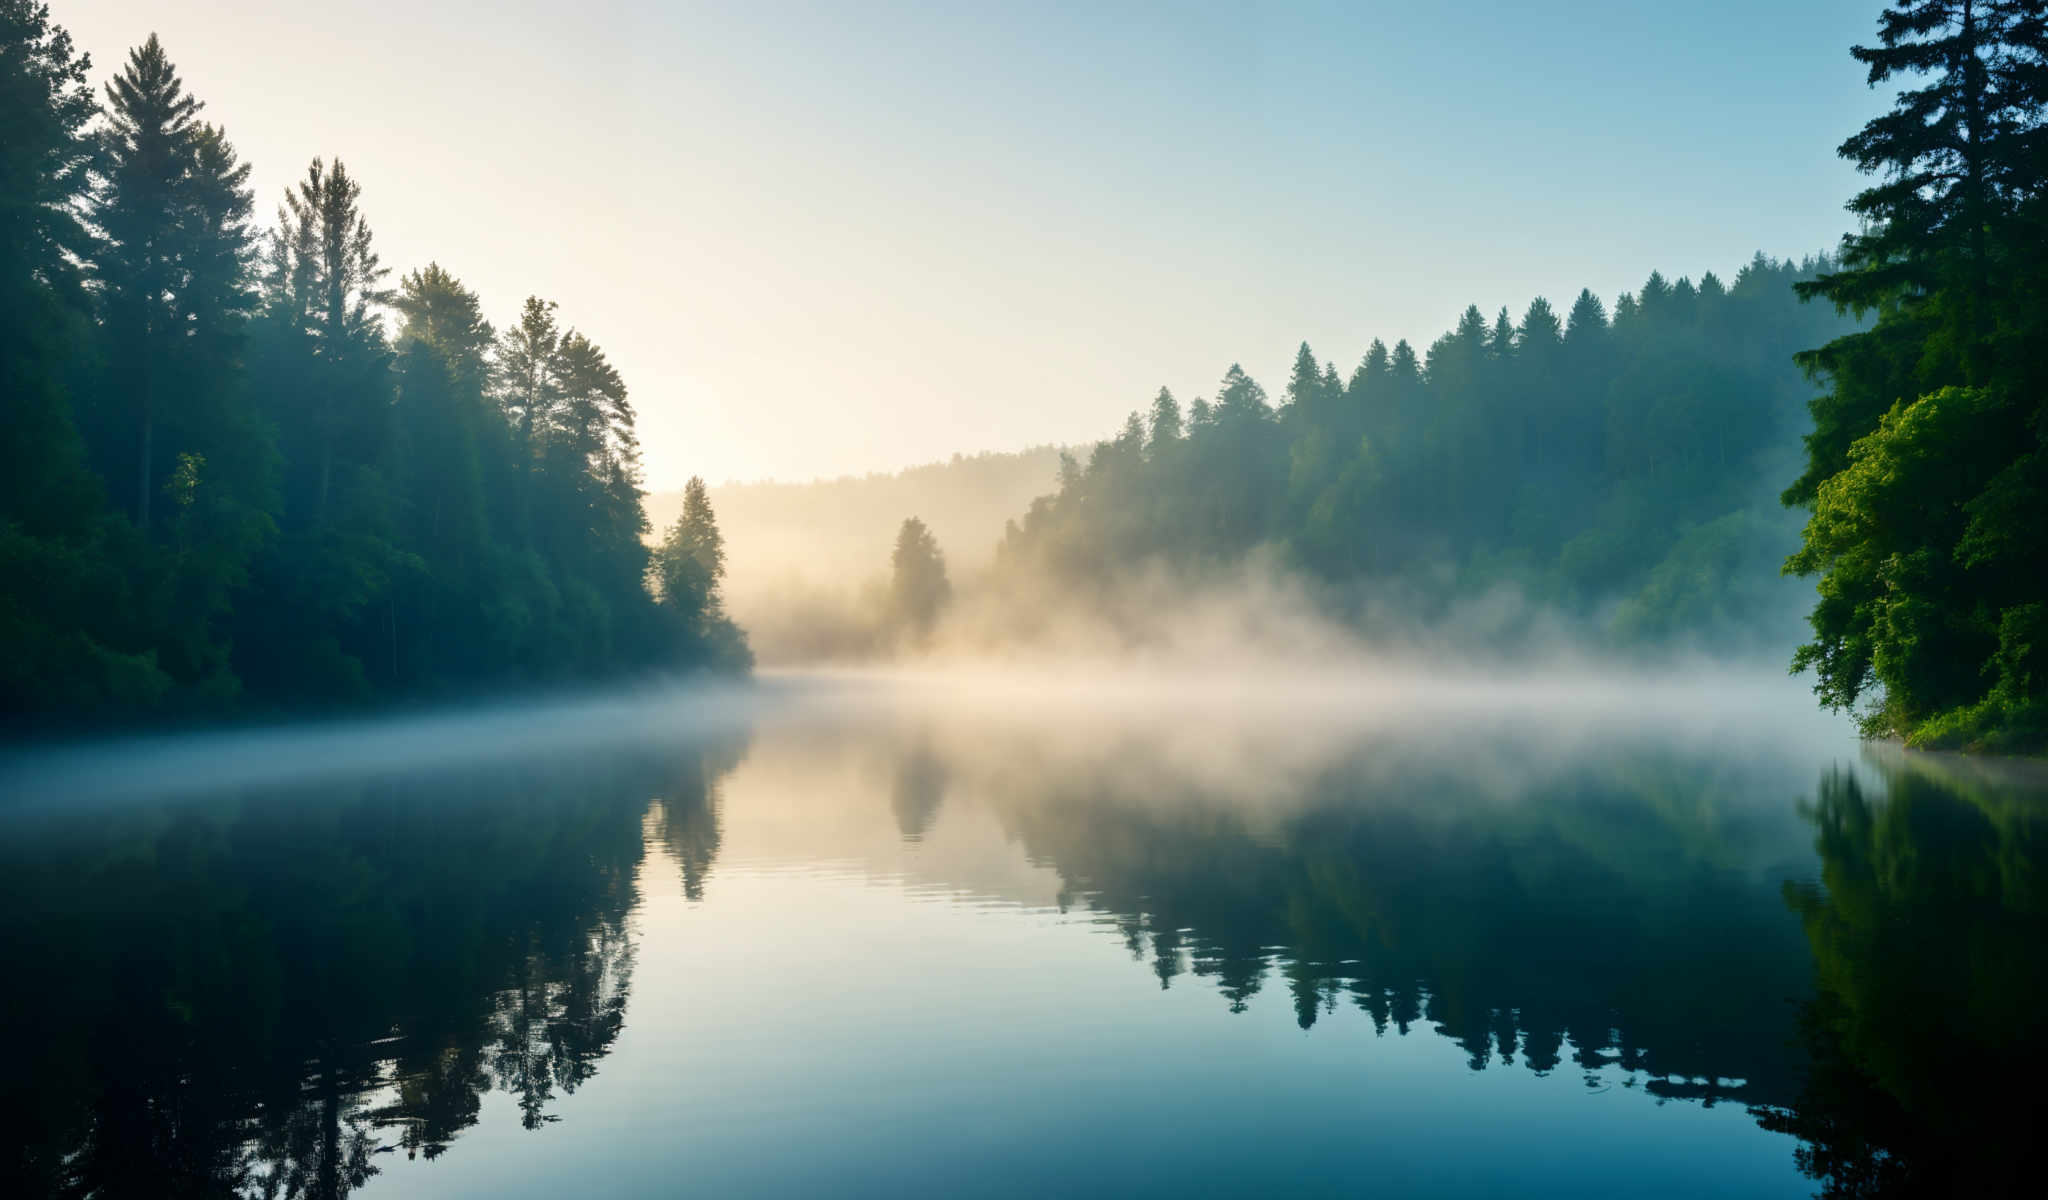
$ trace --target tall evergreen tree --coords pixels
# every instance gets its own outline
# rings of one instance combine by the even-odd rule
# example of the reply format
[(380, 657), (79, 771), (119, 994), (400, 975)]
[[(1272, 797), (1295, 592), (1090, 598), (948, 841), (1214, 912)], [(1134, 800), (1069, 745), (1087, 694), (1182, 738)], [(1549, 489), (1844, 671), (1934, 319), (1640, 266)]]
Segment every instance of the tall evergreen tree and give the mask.
[(930, 633), (951, 596), (951, 586), (947, 576), (943, 554), (929, 528), (917, 517), (909, 517), (901, 525), (892, 556), (891, 606), (899, 627), (912, 637), (923, 638)]
[(1801, 356), (1830, 389), (1813, 402), (1806, 471), (1785, 493), (1785, 501), (1812, 508), (1804, 545), (1786, 568), (1819, 579), (1812, 640), (1798, 651), (1794, 667), (1814, 669), (1823, 702), (1844, 709), (1881, 690), (1866, 727), (1931, 745), (1991, 740), (2048, 741), (2048, 536), (2039, 515), (2048, 504), (2048, 371), (2039, 349), (2048, 342), (2048, 299), (2040, 284), (2048, 253), (2048, 16), (2028, 0), (1897, 0), (1880, 16), (1878, 45), (1852, 48), (1872, 84), (1906, 78), (1893, 106), (1843, 143), (1841, 154), (1881, 180), (1850, 201), (1866, 227), (1843, 241), (1840, 267), (1800, 285), (1801, 293), (1879, 316), (1875, 324)]
[(1285, 393), (1284, 403), (1302, 416), (1322, 417), (1323, 371), (1309, 345), (1304, 340), (1298, 348)]
[(89, 260), (94, 240), (75, 214), (87, 189), (92, 147), (85, 127), (95, 112), (87, 57), (76, 52), (67, 32), (50, 22), (48, 6), (31, 0), (0, 0), (0, 196), (0, 395), (6, 398), (6, 420), (0, 420), (0, 645), (0, 711), (29, 714), (148, 704), (168, 683), (133, 629), (123, 532), (106, 517), (104, 488), (89, 468), (74, 419), (68, 365), (85, 351), (87, 305), (77, 264)]
[(554, 303), (530, 295), (523, 304), (519, 321), (504, 332), (498, 348), (503, 406), (529, 459), (541, 453), (548, 432), (556, 420), (561, 398), (561, 386), (557, 375), (559, 349), (562, 337)]
[(388, 274), (373, 246), (373, 234), (360, 207), (361, 187), (338, 159), (330, 169), (317, 157), (279, 210), (266, 285), (268, 314), (317, 365), (307, 411), (289, 413), (283, 425), (301, 431), (316, 467), (311, 484), (310, 522), (318, 527), (328, 518), (337, 464), (365, 465), (373, 461), (385, 438), (388, 395), (382, 373), (386, 348), (380, 310), (394, 297), (384, 282)]
[[(129, 511), (145, 537), (166, 544), (153, 562), (151, 619), (160, 663), (179, 681), (229, 688), (225, 646), (215, 625), (227, 613), (231, 592), (245, 583), (251, 559), (273, 531), (275, 457), (268, 430), (238, 379), (251, 297), (247, 276), (252, 253), (250, 175), (221, 130), (195, 119), (203, 105), (185, 91), (159, 40), (152, 35), (107, 87), (89, 215), (103, 237), (90, 266), (101, 309), (101, 374), (90, 424), (106, 477), (131, 479)], [(167, 520), (156, 517), (156, 500), (167, 493), (172, 502)]]
[(149, 533), (157, 473), (155, 439), (167, 341), (174, 335), (173, 297), (181, 291), (178, 236), (185, 178), (193, 167), (199, 102), (186, 91), (155, 34), (130, 54), (127, 65), (106, 87), (105, 123), (100, 136), (101, 181), (94, 194), (93, 218), (106, 239), (94, 259), (104, 292), (108, 341), (114, 363), (115, 390), (131, 399), (133, 414), (127, 424), (133, 432), (134, 512), (138, 527)]
[[(1214, 410), (1218, 421), (1239, 422), (1255, 422), (1269, 419), (1272, 414), (1264, 389), (1243, 371), (1239, 364), (1232, 363), (1219, 385)], [(1320, 374), (1317, 370), (1312, 377), (1319, 387)], [(1305, 342), (1301, 352), (1308, 353)]]
[(702, 478), (693, 476), (685, 486), (682, 510), (675, 525), (668, 530), (653, 560), (656, 592), (661, 601), (683, 624), (694, 629), (723, 614), (719, 588), (727, 567), (724, 543)]
[(1181, 440), (1184, 432), (1182, 414), (1178, 401), (1167, 388), (1162, 386), (1152, 405), (1149, 418), (1149, 436), (1148, 449), (1156, 456), (1163, 448)]

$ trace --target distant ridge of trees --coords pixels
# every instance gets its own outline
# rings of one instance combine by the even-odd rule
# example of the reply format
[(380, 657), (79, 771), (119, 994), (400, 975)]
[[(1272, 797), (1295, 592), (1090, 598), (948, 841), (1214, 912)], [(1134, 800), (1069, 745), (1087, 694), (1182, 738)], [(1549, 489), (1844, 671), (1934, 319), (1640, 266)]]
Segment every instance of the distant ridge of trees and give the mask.
[(581, 679), (628, 670), (743, 664), (745, 646), (711, 608), (658, 601), (648, 578), (672, 567), (648, 548), (634, 410), (625, 382), (600, 347), (537, 297), (501, 332), (485, 316), (480, 298), (437, 263), (395, 278), (379, 258), (357, 180), (340, 160), (314, 159), (265, 232), (257, 228), (247, 165), (184, 85), (155, 35), (133, 51), (100, 100), (87, 83), (88, 62), (39, 2), (0, 0), (0, 392), (0, 645), (0, 713), (59, 720), (354, 702), (511, 682)]
[(1235, 363), (1212, 395), (1186, 405), (1164, 388), (1111, 439), (1062, 463), (1059, 490), (1036, 500), (1006, 532), (998, 569), (1083, 591), (1144, 560), (1200, 573), (1267, 547), (1339, 596), (1349, 587), (1396, 588), (1419, 620), (1498, 587), (1513, 587), (1533, 610), (1578, 616), (1615, 645), (1755, 641), (1770, 614), (1790, 611), (1777, 563), (1796, 542), (1795, 525), (1775, 502), (1778, 483), (1791, 469), (1810, 388), (1791, 361), (1795, 352), (1854, 329), (1852, 319), (1797, 301), (1791, 285), (1835, 270), (1832, 259), (1774, 260), (1759, 254), (1726, 283), (1715, 273), (1673, 280), (1657, 272), (1609, 306), (1587, 289), (1562, 311), (1539, 296), (1515, 319), (1505, 307), (1489, 320), (1476, 305), (1426, 348), (1377, 341), (1348, 369), (1302, 345), (1278, 402)]

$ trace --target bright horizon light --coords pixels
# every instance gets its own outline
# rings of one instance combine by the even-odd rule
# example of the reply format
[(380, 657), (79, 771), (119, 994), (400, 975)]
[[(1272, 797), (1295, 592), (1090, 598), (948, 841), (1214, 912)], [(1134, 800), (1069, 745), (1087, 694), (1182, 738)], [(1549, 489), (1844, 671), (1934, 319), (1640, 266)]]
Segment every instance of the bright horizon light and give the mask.
[(1425, 11), (1407, 5), (1195, 6), (1166, 18), (1137, 5), (962, 6), (940, 13), (893, 6), (713, 5), (593, 0), (566, 22), (555, 5), (373, 0), (343, 10), (232, 0), (177, 6), (139, 0), (55, 0), (53, 14), (91, 55), (100, 82), (152, 31), (249, 162), (264, 220), (314, 155), (346, 160), (393, 273), (438, 261), (480, 292), (501, 327), (529, 292), (551, 298), (620, 365), (639, 407), (648, 487), (670, 490), (686, 479), (808, 478), (895, 468), (967, 452), (1096, 439), (1165, 383), (1185, 400), (1208, 392), (1234, 359), (1277, 394), (1301, 339), (1348, 372), (1373, 336), (1427, 343), (1469, 303), (1520, 310), (1537, 293), (1563, 308), (1582, 285), (1611, 298), (1648, 274), (1732, 273), (1755, 251), (1794, 257), (1830, 248), (1848, 221), (1840, 203), (1858, 184), (1834, 150), (1873, 104), (1843, 46), (1872, 35), (1868, 0), (1678, 7), (1615, 2), (1558, 12), (1504, 3)]

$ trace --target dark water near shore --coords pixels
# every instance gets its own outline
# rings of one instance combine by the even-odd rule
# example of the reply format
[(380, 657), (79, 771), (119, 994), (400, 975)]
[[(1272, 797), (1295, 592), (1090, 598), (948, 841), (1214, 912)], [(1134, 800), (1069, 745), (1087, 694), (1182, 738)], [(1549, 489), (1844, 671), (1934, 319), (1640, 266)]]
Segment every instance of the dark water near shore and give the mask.
[(1799, 706), (1723, 702), (1709, 721), (1610, 695), (1603, 701), (1358, 706), (1240, 696), (1195, 706), (1171, 687), (1092, 696), (784, 681), (754, 693), (112, 749), (0, 761), (0, 911), (5, 911), (8, 1194), (332, 1196), (783, 1195), (1841, 1195), (2014, 1193), (2039, 1119), (2048, 951), (2048, 801), (2036, 775), (1863, 747)]

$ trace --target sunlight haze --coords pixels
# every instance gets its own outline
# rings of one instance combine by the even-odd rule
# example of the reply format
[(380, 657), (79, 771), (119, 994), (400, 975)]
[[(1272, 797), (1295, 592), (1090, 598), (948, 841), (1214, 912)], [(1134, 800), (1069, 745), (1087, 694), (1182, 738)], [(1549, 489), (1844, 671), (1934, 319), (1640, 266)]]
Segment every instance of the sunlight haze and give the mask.
[(1210, 394), (1232, 360), (1276, 391), (1301, 339), (1349, 370), (1373, 336), (1428, 342), (1469, 303), (1519, 312), (1533, 294), (1563, 305), (1585, 285), (1610, 299), (1648, 274), (1730, 273), (1757, 251), (1797, 257), (1833, 247), (1856, 176), (1832, 152), (1874, 102), (1841, 47), (1871, 31), (1866, 0), (1676, 6), (1617, 2), (1565, 10), (1514, 4), (1185, 5), (1166, 23), (1147, 5), (857, 5), (364, 1), (345, 13), (249, 0), (74, 0), (61, 13), (102, 81), (151, 29), (248, 161), (264, 223), (312, 156), (341, 157), (364, 185), (363, 206), (394, 275), (436, 260), (478, 291), (501, 329), (529, 293), (552, 299), (619, 364), (638, 405), (648, 487), (670, 490), (686, 479), (797, 479), (894, 468), (966, 451), (1095, 440), (1165, 383), (1184, 399)]

